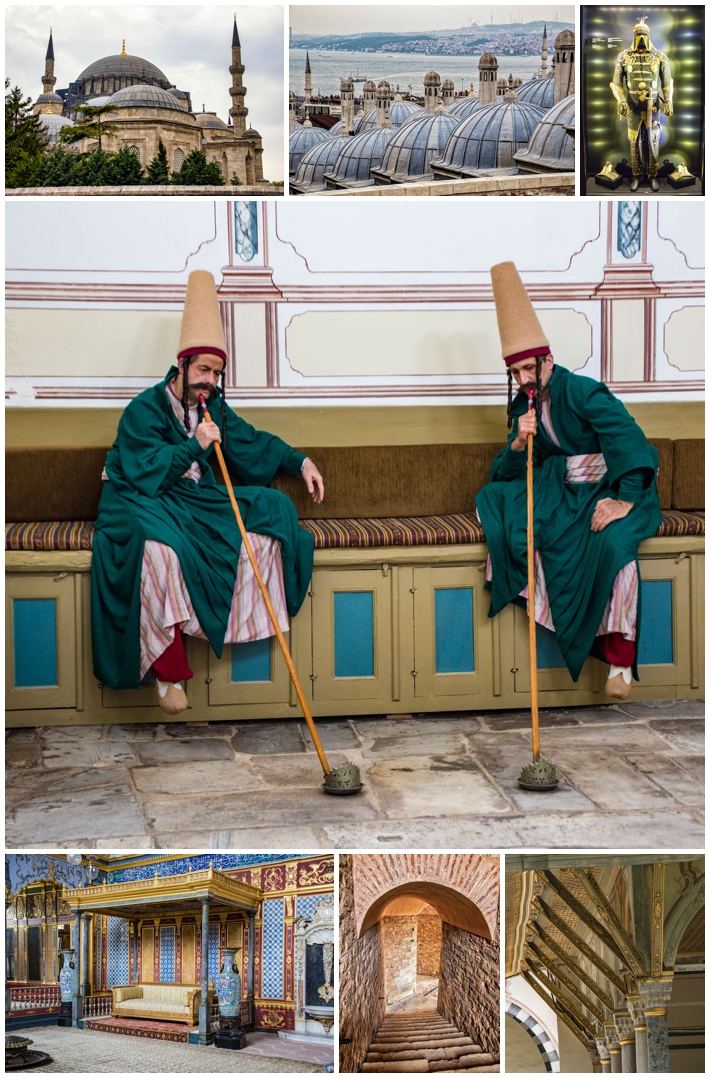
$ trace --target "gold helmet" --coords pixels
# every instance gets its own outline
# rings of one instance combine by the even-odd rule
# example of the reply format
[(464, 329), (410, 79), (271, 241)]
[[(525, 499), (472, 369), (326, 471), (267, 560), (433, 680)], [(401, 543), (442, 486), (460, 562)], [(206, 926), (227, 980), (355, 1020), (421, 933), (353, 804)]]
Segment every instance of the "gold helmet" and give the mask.
[(633, 48), (635, 52), (641, 50), (649, 52), (652, 47), (649, 28), (646, 24), (646, 15), (638, 20), (634, 28), (634, 35)]

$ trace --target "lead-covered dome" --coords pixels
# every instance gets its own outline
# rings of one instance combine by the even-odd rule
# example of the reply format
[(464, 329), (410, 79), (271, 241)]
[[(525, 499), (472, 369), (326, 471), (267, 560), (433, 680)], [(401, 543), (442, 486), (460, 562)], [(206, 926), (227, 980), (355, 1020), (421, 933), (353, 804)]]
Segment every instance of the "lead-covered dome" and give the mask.
[(365, 185), (372, 183), (371, 171), (380, 165), (385, 148), (397, 129), (391, 127), (387, 128), (376, 127), (347, 138), (331, 172), (325, 174), (326, 183), (330, 187)]
[[(392, 127), (399, 127), (413, 116), (423, 112), (423, 107), (413, 102), (394, 99), (390, 105), (390, 122)], [(377, 126), (377, 108), (372, 108), (365, 115), (356, 119), (355, 126), (355, 133), (357, 134)]]
[(290, 182), (290, 187), (300, 193), (325, 190), (326, 184), (324, 177), (326, 172), (331, 171), (343, 147), (349, 140), (348, 136), (333, 137), (320, 141), (304, 154), (299, 165), (295, 176)]
[(195, 123), (199, 126), (205, 128), (218, 129), (224, 131), (229, 132), (228, 126), (219, 118), (215, 112), (201, 112), (199, 113), (194, 113)]
[(537, 172), (574, 172), (575, 166), (574, 140), (568, 130), (575, 127), (575, 95), (570, 95), (560, 101), (546, 112), (534, 131), (526, 148), (515, 154), (515, 162), (521, 170)]
[(73, 127), (74, 123), (70, 118), (55, 114), (39, 114), (40, 123), (49, 139), (49, 144), (57, 144), (59, 141), (59, 133), (63, 127)]
[(43, 93), (36, 99), (35, 104), (56, 104), (63, 105), (63, 100), (60, 95), (53, 92)]
[(547, 109), (551, 108), (554, 103), (554, 78), (549, 76), (524, 81), (516, 90), (519, 101), (523, 101)]
[(439, 160), (432, 162), (433, 171), (440, 176), (465, 176), (483, 169), (510, 168), (514, 166), (514, 154), (526, 147), (535, 128), (545, 114), (541, 108), (513, 99), (500, 98), (483, 107), (460, 123), (450, 136), (443, 154)]
[(456, 99), (447, 106), (447, 112), (461, 120), (471, 115), (482, 107), (477, 96)]
[(85, 68), (75, 81), (79, 82), (88, 79), (119, 78), (154, 79), (167, 90), (170, 86), (170, 82), (162, 71), (155, 65), (140, 57), (122, 53), (101, 58)]
[(158, 108), (169, 109), (184, 112), (184, 108), (175, 96), (167, 90), (149, 84), (138, 84), (123, 88), (112, 95), (109, 100), (110, 104), (116, 107), (149, 108)]
[(385, 149), (379, 169), (375, 170), (375, 183), (393, 182), (397, 183), (410, 182), (432, 177), (430, 166), (432, 160), (440, 157), (452, 132), (460, 123), (458, 118), (447, 113), (442, 106), (433, 113), (414, 117), (397, 130)]
[(295, 174), (305, 153), (322, 140), (328, 138), (328, 133), (322, 128), (314, 127), (310, 123), (306, 125), (299, 125), (289, 133), (289, 174)]

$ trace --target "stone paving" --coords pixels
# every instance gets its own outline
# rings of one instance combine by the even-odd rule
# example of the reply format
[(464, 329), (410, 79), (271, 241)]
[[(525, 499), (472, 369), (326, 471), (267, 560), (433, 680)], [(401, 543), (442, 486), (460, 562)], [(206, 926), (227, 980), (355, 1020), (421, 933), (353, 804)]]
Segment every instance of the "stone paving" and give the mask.
[(328, 797), (320, 790), (321, 771), (304, 723), (296, 720), (223, 723), (92, 726), (14, 729), (7, 732), (7, 846), (13, 848), (315, 850), (350, 849), (649, 848), (704, 848), (704, 703), (699, 701), (657, 701), (541, 711), (541, 751), (556, 764), (561, 783), (553, 793), (524, 792), (516, 783), (521, 768), (530, 758), (529, 711), (460, 712), (402, 718), (372, 717), (317, 720), (331, 767), (350, 760), (360, 765), (365, 787), (360, 797)]
[(94, 1031), (46, 1026), (26, 1029), (21, 1032), (33, 1040), (32, 1049), (49, 1053), (53, 1060), (51, 1064), (41, 1067), (37, 1072), (102, 1073), (125, 1073), (140, 1072), (163, 1073), (276, 1073), (288, 1072), (323, 1073), (325, 1069), (323, 1065), (284, 1058), (275, 1058), (260, 1054), (194, 1046)]

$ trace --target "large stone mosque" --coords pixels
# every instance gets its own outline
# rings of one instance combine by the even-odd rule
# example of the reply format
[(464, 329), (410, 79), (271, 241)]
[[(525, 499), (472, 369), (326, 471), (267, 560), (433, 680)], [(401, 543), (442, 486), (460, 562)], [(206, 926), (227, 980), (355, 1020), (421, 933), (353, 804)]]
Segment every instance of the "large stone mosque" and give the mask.
[[(213, 112), (194, 110), (189, 92), (177, 88), (158, 67), (149, 61), (126, 52), (124, 40), (121, 53), (104, 57), (88, 65), (66, 89), (56, 90), (54, 44), (51, 30), (42, 80), (44, 90), (33, 105), (49, 137), (49, 152), (58, 144), (60, 130), (75, 123), (78, 117), (76, 107), (84, 102), (93, 106), (111, 104), (117, 111), (106, 114), (106, 122), (118, 128), (117, 133), (102, 138), (102, 149), (115, 153), (127, 145), (145, 168), (157, 153), (160, 139), (166, 148), (169, 168), (177, 172), (190, 152), (202, 149), (208, 160), (218, 163), (227, 184), (236, 173), (242, 184), (251, 185), (263, 180), (262, 140), (258, 130), (246, 125), (245, 87), (241, 81), (245, 68), (241, 61), (241, 45), (235, 16), (232, 36), (230, 73), (233, 81), (229, 91), (232, 101), (227, 124)], [(97, 140), (84, 140), (73, 147), (82, 153), (95, 147)]]
[[(366, 81), (357, 114), (353, 82), (347, 77), (341, 83), (340, 118), (335, 121), (333, 105), (313, 97), (310, 59), (307, 53), (304, 97), (300, 105), (291, 91), (289, 121), (289, 185), (291, 194), (324, 194), (400, 185), (403, 193), (409, 193), (405, 185), (427, 185), (427, 194), (445, 193), (440, 181), (493, 180), (544, 174), (572, 177), (568, 192), (550, 188), (549, 193), (574, 193), (574, 149), (575, 103), (574, 89), (575, 33), (565, 29), (556, 36), (551, 64), (548, 70), (547, 33), (544, 29), (540, 68), (528, 81), (499, 75), (497, 58), (488, 52), (478, 59), (478, 92), (473, 82), (466, 96), (455, 96), (453, 82), (432, 71), (425, 76), (422, 97), (403, 96), (386, 81)], [(508, 194), (526, 193), (519, 184), (510, 184)]]

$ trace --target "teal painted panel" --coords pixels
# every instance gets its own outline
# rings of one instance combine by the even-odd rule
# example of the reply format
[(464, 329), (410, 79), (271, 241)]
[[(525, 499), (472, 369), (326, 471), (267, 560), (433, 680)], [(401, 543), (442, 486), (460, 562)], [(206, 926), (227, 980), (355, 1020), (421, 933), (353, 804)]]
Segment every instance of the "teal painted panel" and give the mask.
[(56, 687), (58, 683), (57, 660), (56, 599), (13, 599), (14, 655), (14, 686), (18, 688), (31, 687)]
[(538, 669), (552, 669), (565, 668), (566, 664), (554, 632), (536, 623), (537, 655), (537, 661)]
[(641, 623), (638, 647), (638, 665), (672, 664), (674, 660), (673, 653), (672, 594), (672, 580), (667, 580), (641, 581)]
[(435, 673), (474, 673), (473, 588), (438, 588), (434, 590), (435, 600)]
[(262, 640), (231, 644), (231, 682), (235, 683), (258, 682), (268, 682), (272, 679), (271, 664), (271, 637)]
[(334, 655), (335, 677), (374, 677), (374, 594), (370, 590), (361, 592), (334, 592)]

